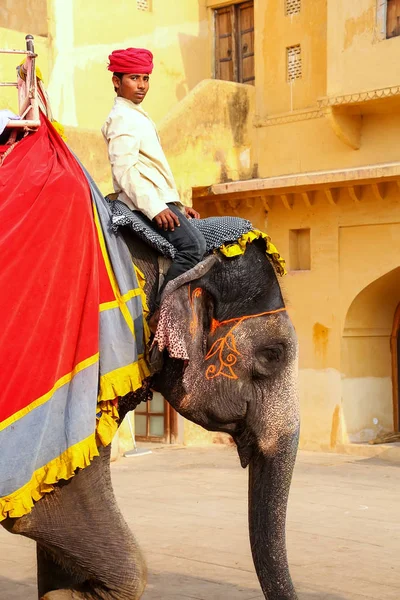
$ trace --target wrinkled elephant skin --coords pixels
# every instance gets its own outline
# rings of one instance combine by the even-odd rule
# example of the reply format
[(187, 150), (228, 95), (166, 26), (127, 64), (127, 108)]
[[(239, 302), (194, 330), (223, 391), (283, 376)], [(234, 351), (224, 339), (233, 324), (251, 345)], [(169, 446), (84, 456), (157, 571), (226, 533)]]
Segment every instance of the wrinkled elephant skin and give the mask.
[[(170, 311), (167, 316), (175, 331), (179, 331), (179, 341), (185, 360), (164, 351), (164, 366), (154, 380), (154, 385), (180, 414), (209, 430), (229, 433), (236, 443), (242, 467), (249, 467), (249, 531), (254, 563), (266, 600), (293, 600), (297, 599), (288, 570), (285, 540), (285, 521), (288, 495), (297, 448), (299, 417), (297, 393), (297, 339), (286, 310), (275, 272), (265, 253), (264, 241), (251, 244), (244, 255), (229, 259), (222, 257), (209, 259), (205, 267), (200, 268), (196, 279), (172, 283), (161, 309)], [(60, 482), (53, 492), (44, 496), (24, 518), (3, 520), (3, 525), (12, 533), (21, 534), (36, 540), (38, 548), (38, 594), (46, 600), (138, 600), (142, 595), (146, 582), (146, 567), (140, 550), (117, 506), (111, 484), (109, 447), (101, 449), (99, 457), (67, 482)], [(149, 303), (155, 295), (157, 258), (136, 239), (127, 242), (139, 267), (146, 274)], [(121, 413), (135, 407), (120, 405)]]
[[(199, 280), (192, 283), (192, 289), (198, 290), (194, 303), (186, 305), (187, 314), (185, 321), (197, 323), (186, 342), (190, 361), (185, 368), (179, 360), (167, 359), (164, 370), (156, 379), (157, 387), (180, 414), (209, 430), (230, 433), (236, 442), (242, 466), (250, 465), (249, 490), (249, 523), (251, 544), (255, 566), (265, 597), (274, 600), (293, 600), (297, 598), (291, 580), (286, 559), (285, 526), (287, 500), (297, 448), (299, 427), (299, 412), (297, 392), (297, 338), (286, 311), (275, 273), (260, 247), (253, 244), (244, 255), (230, 262), (223, 260)], [(177, 297), (171, 304), (177, 312), (176, 318), (182, 324), (182, 306)], [(175, 380), (175, 384), (171, 389), (170, 380)]]

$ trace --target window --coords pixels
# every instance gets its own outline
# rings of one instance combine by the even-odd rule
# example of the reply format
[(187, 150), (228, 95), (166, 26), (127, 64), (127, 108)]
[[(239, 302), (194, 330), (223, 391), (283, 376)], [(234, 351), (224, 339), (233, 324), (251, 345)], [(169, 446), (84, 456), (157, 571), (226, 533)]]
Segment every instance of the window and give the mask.
[(153, 395), (153, 400), (140, 404), (135, 410), (135, 436), (140, 441), (159, 441), (168, 442), (169, 415), (168, 410), (168, 404), (160, 394), (156, 392)]
[(299, 14), (301, 10), (301, 0), (285, 0), (285, 14), (288, 16)]
[(143, 11), (150, 11), (151, 9), (151, 8), (150, 4), (151, 0), (136, 0), (137, 9)]
[(291, 271), (310, 270), (311, 266), (310, 229), (297, 229), (289, 231), (289, 251), (290, 269)]
[(287, 81), (291, 82), (297, 79), (302, 79), (302, 66), (301, 45), (296, 45), (287, 48)]
[(239, 82), (254, 85), (255, 81), (254, 58), (254, 1), (247, 1), (242, 3), (221, 8), (214, 11), (215, 17), (215, 77), (222, 80)]
[(395, 37), (400, 35), (400, 0), (387, 0), (387, 12), (386, 33), (386, 37), (389, 38)]

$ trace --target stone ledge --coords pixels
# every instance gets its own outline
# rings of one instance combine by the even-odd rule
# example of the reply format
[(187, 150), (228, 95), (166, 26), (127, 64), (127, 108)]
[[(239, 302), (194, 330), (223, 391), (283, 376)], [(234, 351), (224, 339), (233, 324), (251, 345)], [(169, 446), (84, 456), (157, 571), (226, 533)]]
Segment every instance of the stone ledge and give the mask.
[(328, 444), (313, 442), (302, 442), (299, 447), (300, 450), (315, 452), (320, 452), (334, 454), (339, 454), (363, 458), (377, 458), (387, 462), (400, 464), (400, 443), (396, 443), (378, 444), (374, 445), (366, 443), (355, 443), (339, 444), (333, 448)]
[(338, 453), (369, 458), (378, 458), (385, 461), (400, 464), (400, 443), (380, 444), (373, 445), (366, 443), (354, 443), (352, 444), (344, 444), (336, 446), (336, 452)]

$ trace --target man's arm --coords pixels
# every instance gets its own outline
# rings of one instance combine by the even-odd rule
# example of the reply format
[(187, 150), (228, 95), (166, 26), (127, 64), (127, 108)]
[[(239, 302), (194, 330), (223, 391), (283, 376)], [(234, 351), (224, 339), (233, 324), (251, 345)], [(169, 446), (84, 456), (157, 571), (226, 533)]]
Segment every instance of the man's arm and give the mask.
[(106, 126), (104, 134), (108, 142), (108, 153), (113, 175), (119, 186), (143, 213), (151, 220), (165, 210), (169, 210), (166, 204), (160, 200), (156, 192), (156, 188), (152, 189), (152, 183), (147, 181), (144, 182), (136, 166), (139, 158), (140, 138), (136, 133), (133, 125), (126, 121), (126, 116), (114, 115)]

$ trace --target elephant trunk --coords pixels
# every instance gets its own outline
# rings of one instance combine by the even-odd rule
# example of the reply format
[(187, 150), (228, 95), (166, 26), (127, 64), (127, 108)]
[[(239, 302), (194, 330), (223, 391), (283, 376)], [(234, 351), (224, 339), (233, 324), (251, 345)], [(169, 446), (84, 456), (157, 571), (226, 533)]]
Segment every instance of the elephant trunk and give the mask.
[(286, 549), (285, 528), (288, 497), (292, 474), (296, 456), (298, 440), (298, 432), (293, 434), (281, 437), (276, 447), (266, 455), (260, 452), (255, 453), (250, 463), (249, 478), (249, 526), (251, 547), (256, 571), (266, 600), (298, 600), (289, 572)]

